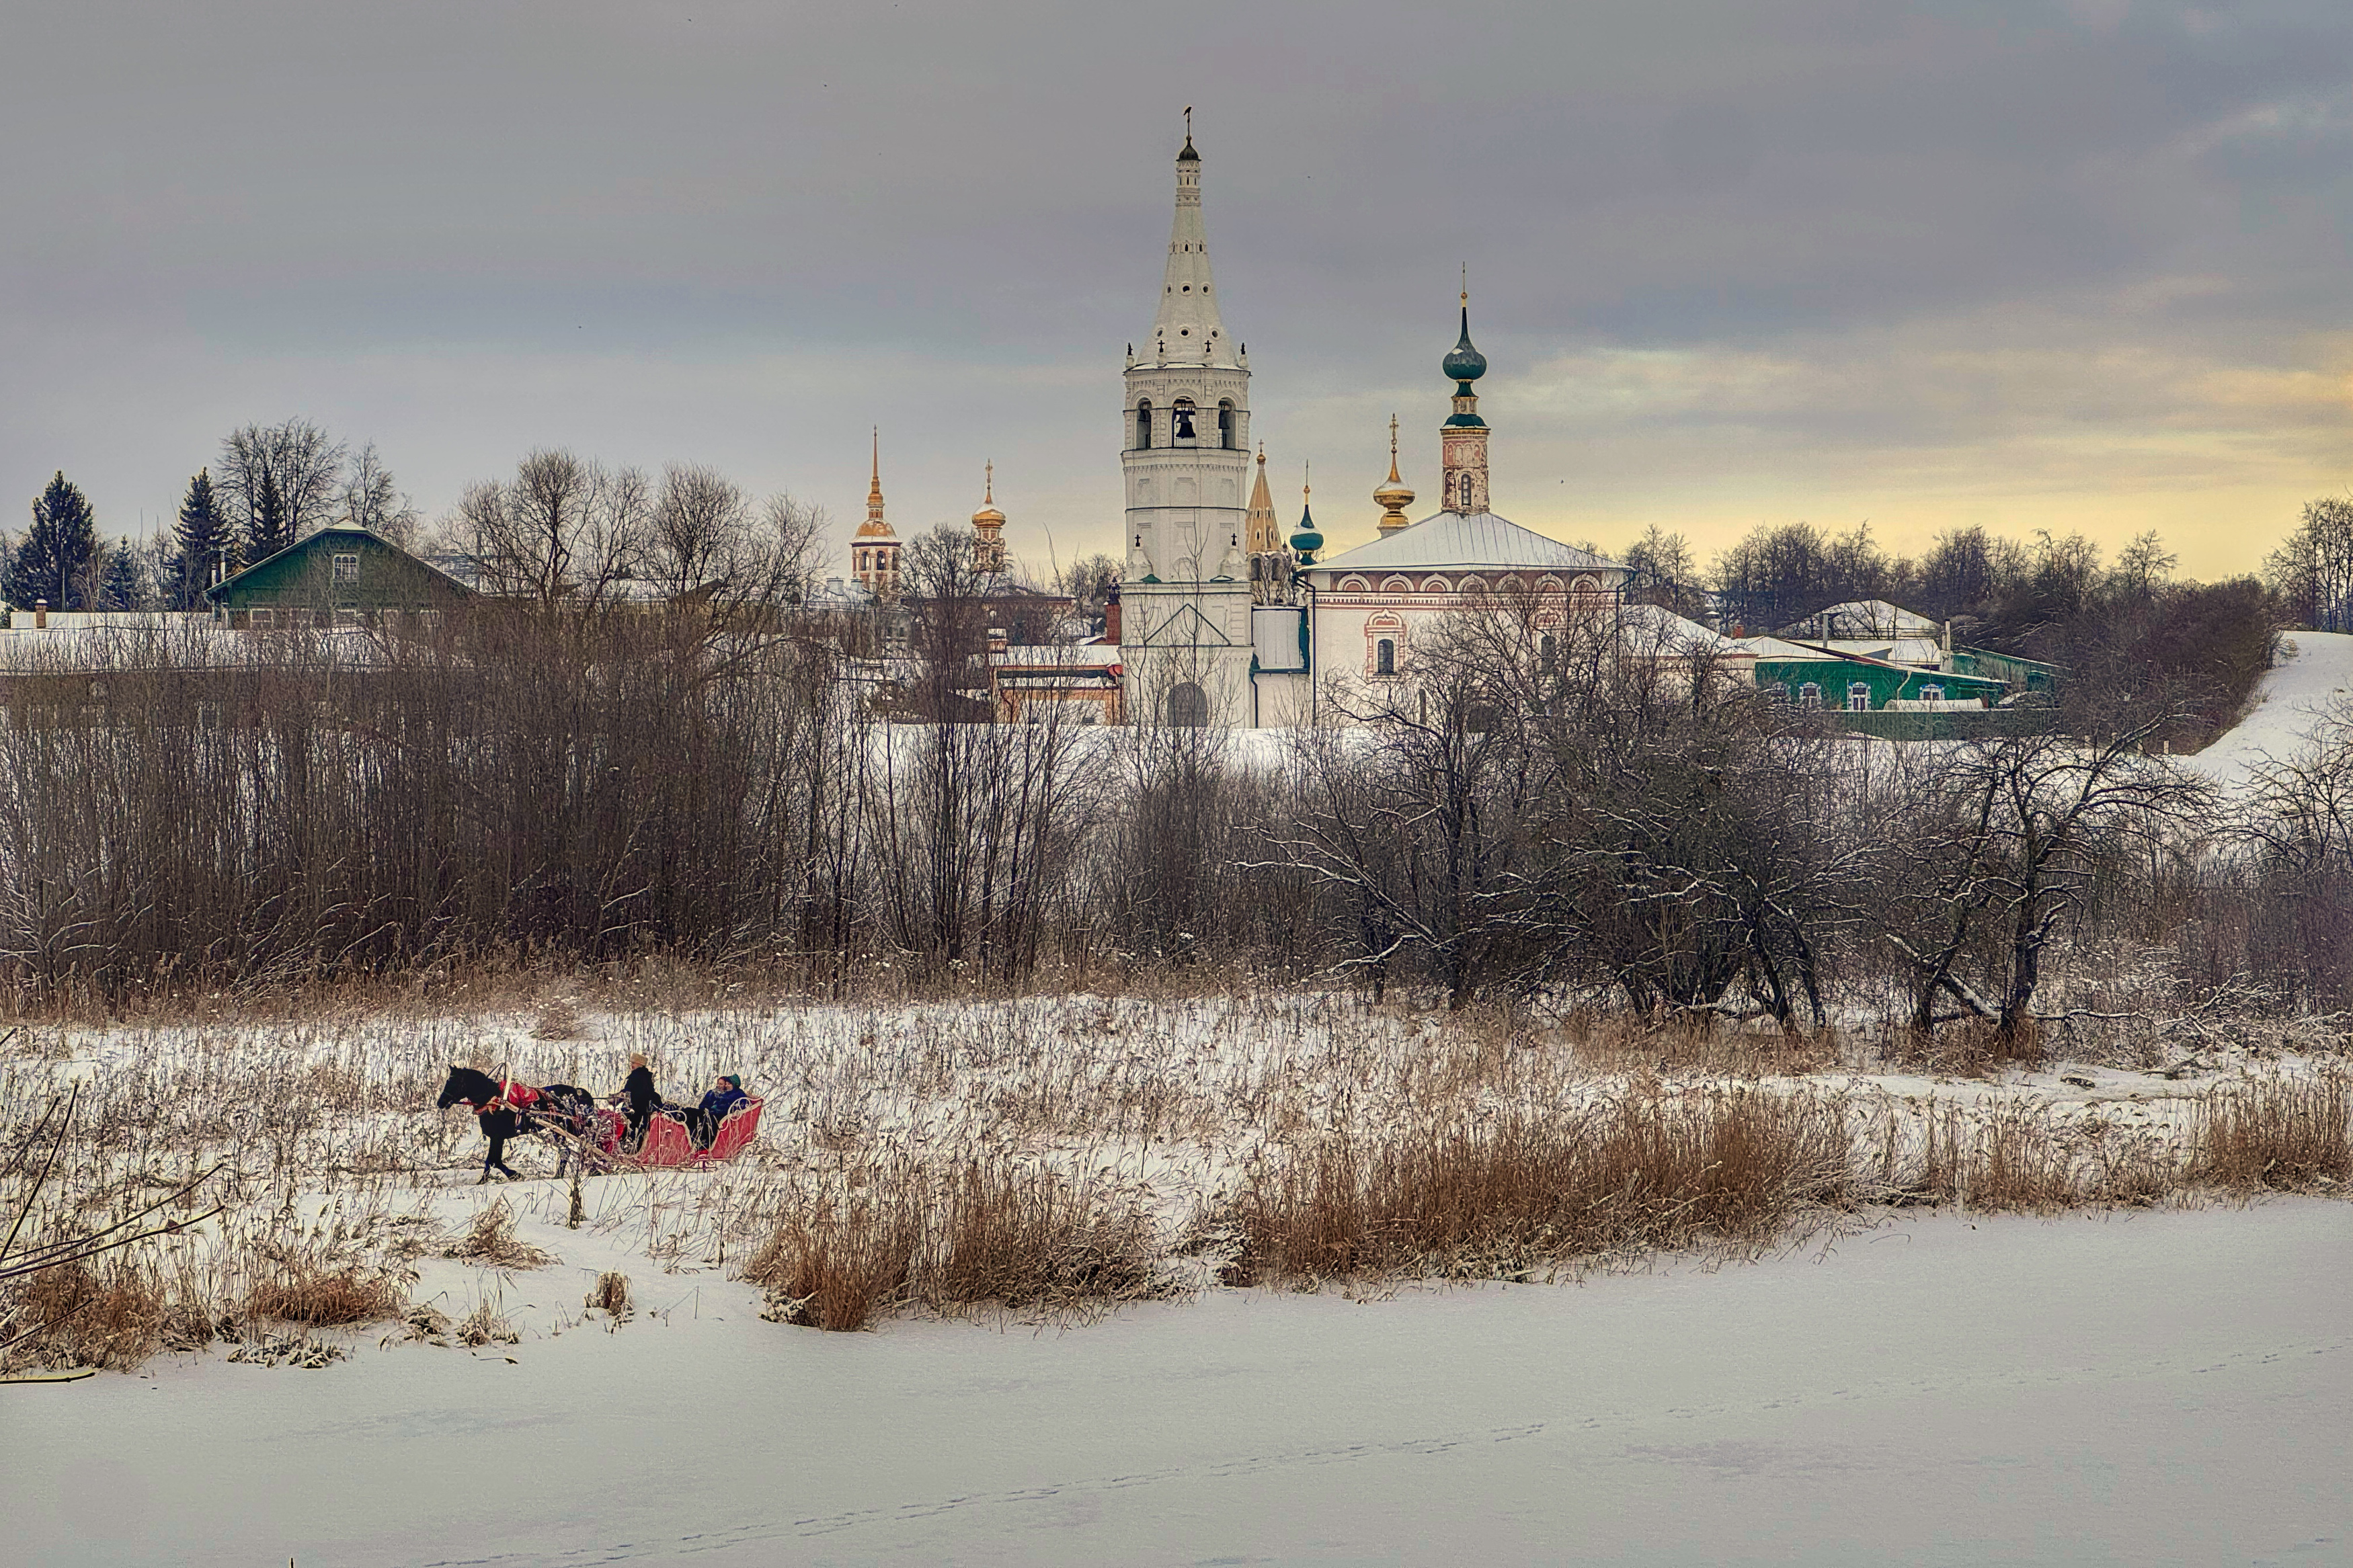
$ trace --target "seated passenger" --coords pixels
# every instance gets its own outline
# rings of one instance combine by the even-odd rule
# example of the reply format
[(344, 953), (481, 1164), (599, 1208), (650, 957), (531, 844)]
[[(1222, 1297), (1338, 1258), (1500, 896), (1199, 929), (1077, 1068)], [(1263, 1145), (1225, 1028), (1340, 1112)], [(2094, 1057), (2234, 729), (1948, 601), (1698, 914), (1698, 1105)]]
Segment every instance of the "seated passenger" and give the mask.
[(715, 1137), (718, 1127), (727, 1115), (749, 1098), (743, 1089), (739, 1074), (721, 1074), (715, 1080), (713, 1089), (705, 1094), (688, 1121), (697, 1147), (709, 1147)]

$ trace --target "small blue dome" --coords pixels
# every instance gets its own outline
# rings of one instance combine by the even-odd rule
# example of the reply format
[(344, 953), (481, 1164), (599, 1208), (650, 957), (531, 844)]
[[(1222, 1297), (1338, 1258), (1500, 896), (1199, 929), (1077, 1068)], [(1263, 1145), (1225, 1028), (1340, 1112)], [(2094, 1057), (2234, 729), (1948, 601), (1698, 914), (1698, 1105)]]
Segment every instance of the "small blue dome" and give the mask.
[(1461, 337), (1456, 346), (1445, 355), (1442, 363), (1442, 371), (1449, 378), (1466, 384), (1481, 377), (1487, 369), (1487, 360), (1472, 344), (1468, 331), (1466, 304), (1463, 308)]
[(1303, 556), (1311, 555), (1321, 549), (1324, 542), (1324, 537), (1313, 522), (1311, 510), (1303, 508), (1301, 521), (1290, 539), (1290, 545), (1294, 552)]

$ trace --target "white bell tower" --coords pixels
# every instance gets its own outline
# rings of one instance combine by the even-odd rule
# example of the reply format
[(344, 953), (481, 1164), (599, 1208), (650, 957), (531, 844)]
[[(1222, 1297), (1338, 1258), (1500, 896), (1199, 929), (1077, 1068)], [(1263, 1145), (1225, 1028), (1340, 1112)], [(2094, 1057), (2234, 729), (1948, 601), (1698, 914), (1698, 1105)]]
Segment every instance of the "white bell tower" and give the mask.
[(1246, 725), (1251, 722), (1250, 606), (1246, 486), (1250, 466), (1247, 359), (1225, 331), (1214, 289), (1200, 204), (1201, 161), (1191, 142), (1188, 109), (1186, 142), (1176, 160), (1175, 212), (1160, 301), (1149, 337), (1128, 350), (1122, 424), (1126, 530), (1122, 640), (1129, 721)]

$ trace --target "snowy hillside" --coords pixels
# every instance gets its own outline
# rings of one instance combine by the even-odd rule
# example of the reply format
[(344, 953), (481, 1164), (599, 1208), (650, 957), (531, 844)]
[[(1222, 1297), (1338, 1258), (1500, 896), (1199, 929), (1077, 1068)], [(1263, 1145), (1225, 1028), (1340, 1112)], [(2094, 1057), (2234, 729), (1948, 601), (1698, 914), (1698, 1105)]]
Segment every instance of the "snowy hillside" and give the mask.
[(2321, 715), (2353, 694), (2353, 635), (2301, 631), (2290, 635), (2284, 643), (2280, 663), (2261, 678), (2253, 709), (2242, 723), (2188, 761), (2188, 764), (2227, 789), (2244, 784), (2254, 769), (2269, 760), (2290, 758), (2311, 741)]

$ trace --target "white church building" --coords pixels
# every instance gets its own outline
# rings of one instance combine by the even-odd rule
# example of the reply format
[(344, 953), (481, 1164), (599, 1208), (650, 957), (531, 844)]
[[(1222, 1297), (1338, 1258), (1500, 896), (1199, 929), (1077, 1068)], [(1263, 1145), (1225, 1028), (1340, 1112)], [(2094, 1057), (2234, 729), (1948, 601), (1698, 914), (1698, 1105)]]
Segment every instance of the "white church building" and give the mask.
[(1391, 473), (1372, 497), (1384, 510), (1376, 539), (1327, 559), (1308, 510), (1284, 549), (1271, 540), (1262, 467), (1246, 501), (1251, 466), (1248, 353), (1226, 331), (1214, 287), (1201, 207), (1201, 161), (1188, 134), (1176, 162), (1176, 211), (1156, 316), (1142, 349), (1129, 345), (1121, 421), (1126, 533), (1120, 639), (1128, 721), (1251, 728), (1329, 721), (1378, 703), (1380, 686), (1409, 678), (1418, 640), (1435, 631), (1434, 621), (1497, 595), (1535, 604), (1538, 634), (1546, 619), (1614, 611), (1630, 570), (1508, 521), (1490, 507), (1488, 436), (1474, 387), (1488, 363), (1471, 341), (1465, 291), (1460, 340), (1441, 363), (1454, 385), (1451, 412), (1440, 427), (1441, 510), (1417, 522), (1404, 514), (1415, 495), (1398, 479), (1393, 420)]

